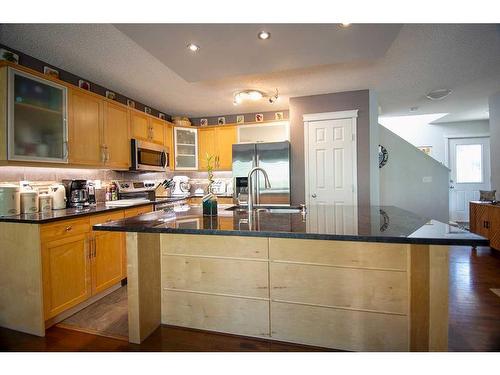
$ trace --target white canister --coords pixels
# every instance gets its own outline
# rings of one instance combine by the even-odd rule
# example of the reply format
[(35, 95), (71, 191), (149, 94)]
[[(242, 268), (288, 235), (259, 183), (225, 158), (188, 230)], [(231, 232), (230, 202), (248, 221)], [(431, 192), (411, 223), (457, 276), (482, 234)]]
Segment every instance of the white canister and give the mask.
[(44, 194), (40, 194), (39, 197), (39, 208), (40, 212), (44, 213), (49, 212), (52, 210), (52, 206), (53, 204), (52, 200), (52, 196), (46, 193)]
[(38, 192), (36, 191), (25, 191), (21, 192), (21, 213), (24, 214), (28, 214), (37, 213), (39, 210), (38, 203)]
[(19, 186), (11, 184), (0, 184), (0, 216), (20, 215), (20, 190)]
[(64, 185), (60, 184), (56, 183), (58, 184), (54, 184), (49, 187), (49, 193), (52, 197), (52, 207), (54, 210), (65, 209), (66, 207), (66, 196), (65, 189)]

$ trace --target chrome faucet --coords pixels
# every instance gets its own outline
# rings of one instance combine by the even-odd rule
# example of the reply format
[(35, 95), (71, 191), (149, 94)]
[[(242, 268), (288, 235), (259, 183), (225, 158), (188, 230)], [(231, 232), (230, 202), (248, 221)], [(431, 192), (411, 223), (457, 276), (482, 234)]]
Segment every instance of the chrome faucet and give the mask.
[[(253, 173), (260, 170), (263, 174), (265, 179), (265, 188), (267, 189), (271, 188), (271, 186), (267, 173), (263, 168), (259, 167), (253, 167), (248, 174), (248, 212), (252, 213), (254, 204), (253, 183)], [(259, 189), (258, 185), (257, 187), (257, 191)]]

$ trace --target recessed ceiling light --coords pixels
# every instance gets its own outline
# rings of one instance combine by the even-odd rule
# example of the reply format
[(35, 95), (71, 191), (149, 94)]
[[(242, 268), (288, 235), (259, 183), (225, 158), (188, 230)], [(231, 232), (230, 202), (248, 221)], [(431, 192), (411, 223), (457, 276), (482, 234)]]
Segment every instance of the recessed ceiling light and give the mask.
[(441, 100), (445, 98), (451, 94), (452, 90), (450, 89), (439, 89), (431, 91), (425, 95), (430, 100), (436, 101), (437, 100)]
[(352, 23), (341, 23), (341, 26), (345, 28), (349, 27), (351, 24)]
[(271, 36), (270, 32), (264, 31), (262, 31), (258, 33), (258, 38), (262, 40), (266, 40), (270, 38)]
[(193, 43), (191, 43), (187, 45), (187, 47), (190, 51), (195, 52), (197, 52), (200, 48), (199, 46)]

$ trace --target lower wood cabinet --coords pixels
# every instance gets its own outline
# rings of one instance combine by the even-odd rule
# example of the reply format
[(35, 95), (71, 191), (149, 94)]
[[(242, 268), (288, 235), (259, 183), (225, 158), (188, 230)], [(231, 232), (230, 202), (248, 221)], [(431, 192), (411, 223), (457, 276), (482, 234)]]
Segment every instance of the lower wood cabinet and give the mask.
[(500, 251), (500, 205), (496, 205), (479, 202), (470, 202), (470, 216), (469, 220), (470, 224), (470, 230), (475, 233), (480, 235), (490, 240), (490, 247)]
[(91, 267), (89, 247), (89, 240), (85, 234), (79, 234), (64, 238), (43, 242), (41, 247), (42, 255), (43, 294), (45, 319), (48, 319), (84, 301), (90, 297), (92, 293), (91, 280)]
[(40, 226), (43, 291), (44, 319), (47, 320), (85, 301), (89, 298), (104, 291), (126, 278), (126, 245), (125, 234), (120, 232), (111, 232), (91, 231), (93, 225), (136, 215), (153, 210), (153, 205), (149, 205), (75, 219), (60, 221)]

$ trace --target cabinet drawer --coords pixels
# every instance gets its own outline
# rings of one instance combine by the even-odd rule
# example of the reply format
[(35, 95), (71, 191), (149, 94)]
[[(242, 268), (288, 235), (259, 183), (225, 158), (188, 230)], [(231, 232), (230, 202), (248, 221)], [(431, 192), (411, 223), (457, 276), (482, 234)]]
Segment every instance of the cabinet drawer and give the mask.
[(268, 239), (257, 237), (231, 236), (195, 235), (169, 234), (161, 236), (161, 251), (163, 255), (171, 254), (182, 255), (193, 255), (217, 257), (240, 258), (268, 259)]
[(79, 219), (71, 220), (66, 220), (51, 224), (45, 224), (41, 226), (40, 233), (41, 238), (42, 242), (53, 239), (61, 239), (69, 237), (74, 235), (87, 233), (90, 231), (89, 218), (87, 217)]
[(223, 296), (209, 295), (163, 290), (162, 294), (161, 323), (166, 324), (241, 335), (259, 337), (269, 337), (269, 301)]
[(107, 213), (104, 214), (94, 215), (90, 217), (90, 225), (92, 226), (96, 224), (100, 224), (112, 221), (119, 220), (124, 218), (124, 212), (122, 211), (116, 211)]
[(286, 263), (275, 263), (270, 263), (271, 299), (289, 302), (318, 305), (333, 307), (357, 309), (404, 314), (408, 312), (408, 277), (406, 272), (364, 269), (309, 265)]
[(223, 259), (204, 258), (175, 256), (162, 256), (162, 288), (183, 290), (207, 293), (212, 293), (245, 297), (268, 298), (269, 283), (268, 282), (268, 263), (263, 261)]
[(307, 306), (294, 304), (271, 302), (271, 337), (277, 340), (351, 351), (409, 351), (408, 320), (406, 316), (359, 311), (341, 310), (317, 306)]
[(373, 243), (342, 241), (305, 240), (293, 239), (269, 238), (269, 251), (270, 259), (278, 261), (303, 263), (350, 267), (357, 268), (372, 268), (404, 271), (407, 269), (408, 253), (409, 246), (404, 244)]
[(151, 205), (146, 205), (148, 206), (143, 206), (134, 208), (130, 208), (126, 210), (125, 209), (124, 216), (126, 218), (132, 217), (140, 215), (144, 213), (148, 213), (153, 211), (153, 206)]

